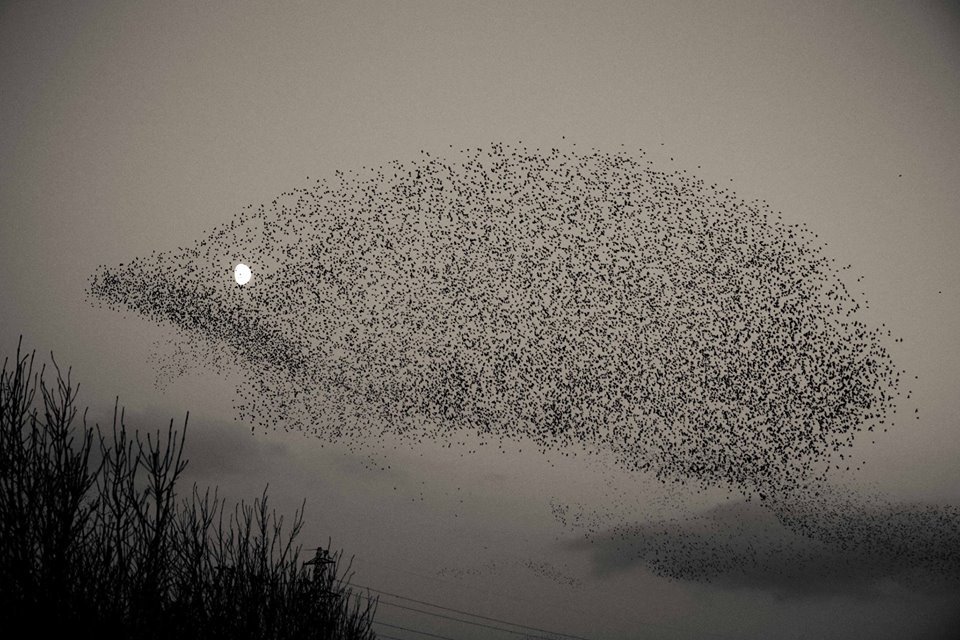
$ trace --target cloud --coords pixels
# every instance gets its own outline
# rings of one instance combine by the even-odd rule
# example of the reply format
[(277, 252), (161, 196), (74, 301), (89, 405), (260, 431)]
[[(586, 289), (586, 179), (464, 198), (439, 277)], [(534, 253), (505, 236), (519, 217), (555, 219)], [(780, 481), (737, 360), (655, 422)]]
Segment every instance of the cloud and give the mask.
[(290, 454), (289, 447), (281, 442), (274, 440), (266, 440), (261, 435), (253, 435), (248, 426), (238, 422), (205, 420), (192, 425), (188, 433), (185, 448), (185, 454), (190, 460), (191, 472), (195, 475), (206, 478), (217, 478), (262, 472), (280, 468), (284, 460), (288, 459)]
[[(252, 434), (249, 426), (239, 422), (212, 418), (191, 416), (187, 426), (183, 457), (188, 460), (186, 475), (195, 480), (216, 484), (240, 475), (260, 475), (273, 469), (281, 468), (282, 463), (290, 457), (289, 447), (284, 443)], [(142, 410), (126, 410), (124, 420), (129, 438), (138, 430), (143, 438), (148, 433), (155, 434), (158, 429), (164, 439), (172, 417), (174, 430), (182, 434), (184, 425), (184, 415), (155, 407)], [(111, 437), (112, 414), (108, 419), (97, 419), (105, 436)]]
[(867, 595), (898, 586), (937, 591), (960, 588), (960, 513), (956, 508), (919, 504), (887, 505), (863, 502), (855, 508), (848, 504), (824, 500), (817, 504), (792, 502), (769, 506), (756, 502), (738, 502), (719, 506), (688, 517), (618, 526), (573, 544), (578, 549), (589, 549), (596, 573), (604, 575), (642, 565), (659, 575), (675, 579), (762, 590), (787, 598), (841, 593)]

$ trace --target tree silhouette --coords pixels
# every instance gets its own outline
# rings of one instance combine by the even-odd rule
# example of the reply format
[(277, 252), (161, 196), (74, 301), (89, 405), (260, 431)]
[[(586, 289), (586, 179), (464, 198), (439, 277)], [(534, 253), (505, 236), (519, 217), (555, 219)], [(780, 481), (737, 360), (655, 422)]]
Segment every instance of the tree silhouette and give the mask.
[(78, 421), (77, 392), (68, 369), (65, 377), (51, 354), (57, 383), (45, 381), (46, 364), (35, 372), (35, 352), (23, 357), (19, 342), (14, 363), (5, 358), (0, 381), (0, 624), (25, 626), (42, 634), (96, 633), (105, 638), (175, 638), (285, 639), (310, 638), (364, 640), (376, 638), (371, 628), (378, 601), (349, 589), (351, 560), (341, 571), (343, 552), (330, 553), (330, 544), (318, 550), (317, 562), (303, 563), (296, 539), (304, 524), (303, 504), (289, 523), (268, 506), (267, 489), (251, 503), (241, 501), (231, 511), (215, 489), (193, 487), (186, 498), (177, 495), (177, 484), (188, 462), (183, 456), (189, 413), (180, 432), (170, 422), (166, 432), (130, 433), (118, 400), (114, 407), (112, 429), (105, 435), (98, 425), (88, 426), (86, 409)]

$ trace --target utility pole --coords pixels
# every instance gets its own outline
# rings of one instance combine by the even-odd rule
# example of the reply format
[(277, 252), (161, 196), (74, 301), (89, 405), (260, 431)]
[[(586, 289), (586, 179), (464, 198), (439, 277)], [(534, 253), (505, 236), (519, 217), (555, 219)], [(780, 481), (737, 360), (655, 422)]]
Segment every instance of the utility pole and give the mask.
[[(323, 576), (329, 567), (337, 562), (330, 556), (329, 551), (325, 548), (315, 548), (315, 556), (311, 559), (304, 562), (304, 566), (312, 566), (312, 577), (315, 582), (322, 576)], [(326, 599), (333, 599), (338, 597), (337, 594), (327, 589), (320, 592), (320, 597)]]

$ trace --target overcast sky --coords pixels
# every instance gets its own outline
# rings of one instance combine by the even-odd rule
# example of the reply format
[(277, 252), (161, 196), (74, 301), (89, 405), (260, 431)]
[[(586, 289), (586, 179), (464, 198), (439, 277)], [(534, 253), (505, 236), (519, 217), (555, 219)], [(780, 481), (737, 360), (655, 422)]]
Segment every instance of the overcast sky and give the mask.
[[(677, 495), (601, 463), (523, 453), (467, 455), (431, 444), (397, 453), (383, 473), (346, 448), (282, 431), (255, 435), (232, 420), (232, 383), (201, 367), (158, 392), (150, 358), (168, 333), (144, 319), (88, 305), (82, 291), (97, 266), (184, 245), (241, 210), (333, 172), (499, 141), (551, 148), (562, 139), (588, 148), (641, 150), (664, 169), (687, 169), (711, 182), (729, 184), (740, 196), (766, 200), (790, 222), (803, 223), (829, 242), (828, 253), (851, 267), (871, 308), (864, 317), (904, 339), (887, 347), (908, 375), (919, 416), (857, 451), (869, 462), (857, 482), (900, 500), (960, 505), (960, 250), (960, 12), (946, 2), (301, 2), (90, 2), (2, 2), (0, 11), (0, 346), (9, 354), (22, 333), (26, 345), (73, 366), (85, 403), (104, 416), (118, 394), (137, 424), (151, 428), (191, 412), (189, 474), (236, 497), (253, 497), (269, 482), (271, 499), (288, 512), (307, 499), (306, 544), (327, 541), (355, 556), (356, 582), (430, 602), (589, 638), (764, 638), (947, 637), (957, 593), (916, 589), (887, 579), (884, 560), (838, 576), (815, 570), (832, 560), (804, 546), (817, 560), (776, 574), (766, 570), (709, 584), (658, 577), (636, 552), (650, 536), (685, 536), (686, 519), (671, 530), (650, 529), (650, 505)], [(717, 505), (712, 497), (680, 496), (694, 523), (708, 513), (716, 541), (733, 521), (769, 540), (769, 515), (749, 505)], [(636, 525), (631, 556), (560, 522), (551, 510), (560, 504), (599, 522)], [(381, 606), (381, 618), (458, 638), (480, 637), (479, 631)]]

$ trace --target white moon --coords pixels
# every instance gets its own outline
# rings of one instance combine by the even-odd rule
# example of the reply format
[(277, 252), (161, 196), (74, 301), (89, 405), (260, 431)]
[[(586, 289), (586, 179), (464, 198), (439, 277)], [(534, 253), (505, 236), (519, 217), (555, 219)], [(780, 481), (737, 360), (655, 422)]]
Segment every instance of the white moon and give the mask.
[(250, 267), (244, 263), (240, 263), (235, 266), (234, 275), (235, 279), (238, 285), (243, 285), (250, 281), (252, 277), (252, 273)]

